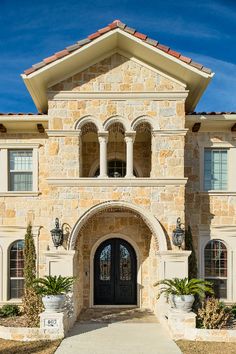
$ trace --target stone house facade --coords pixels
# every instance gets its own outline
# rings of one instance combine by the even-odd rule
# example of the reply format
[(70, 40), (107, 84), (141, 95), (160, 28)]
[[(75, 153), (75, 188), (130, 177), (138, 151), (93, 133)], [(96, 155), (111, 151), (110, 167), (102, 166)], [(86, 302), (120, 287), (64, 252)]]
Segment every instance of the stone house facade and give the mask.
[[(82, 308), (97, 306), (131, 306), (148, 307), (158, 312), (154, 282), (164, 278), (188, 276), (188, 258), (191, 252), (182, 245), (181, 250), (173, 244), (172, 235), (178, 217), (191, 232), (197, 257), (199, 276), (213, 281), (218, 296), (228, 302), (236, 301), (236, 284), (232, 283), (235, 276), (233, 266), (236, 262), (236, 173), (233, 167), (236, 156), (235, 114), (217, 113), (192, 113), (213, 75), (210, 70), (116, 20), (106, 27), (73, 45), (26, 70), (22, 76), (39, 112), (38, 114), (0, 115), (0, 130), (0, 304), (20, 301), (24, 281), (22, 247), (27, 224), (31, 222), (36, 245), (38, 274), (76, 275), (73, 297), (75, 309), (74, 316), (78, 316)], [(52, 242), (50, 231), (54, 226), (54, 218), (59, 218), (64, 236), (63, 245), (55, 249)]]

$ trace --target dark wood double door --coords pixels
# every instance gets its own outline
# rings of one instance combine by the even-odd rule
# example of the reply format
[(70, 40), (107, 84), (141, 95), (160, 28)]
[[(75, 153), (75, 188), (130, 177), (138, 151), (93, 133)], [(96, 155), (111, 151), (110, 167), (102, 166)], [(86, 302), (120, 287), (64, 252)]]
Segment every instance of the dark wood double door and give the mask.
[(132, 246), (124, 240), (119, 238), (113, 238), (105, 241), (99, 246), (95, 254), (94, 261), (94, 305), (137, 305), (137, 261), (135, 252)]

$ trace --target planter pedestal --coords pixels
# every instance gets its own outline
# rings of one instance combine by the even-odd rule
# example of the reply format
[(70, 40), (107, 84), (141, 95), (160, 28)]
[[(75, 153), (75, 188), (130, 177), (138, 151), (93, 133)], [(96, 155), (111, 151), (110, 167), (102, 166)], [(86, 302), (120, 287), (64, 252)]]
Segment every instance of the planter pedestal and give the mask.
[(69, 320), (68, 316), (67, 311), (61, 312), (48, 312), (45, 311), (40, 314), (40, 329), (41, 329), (48, 333), (57, 333), (62, 338), (63, 338), (69, 329)]
[(168, 318), (168, 325), (173, 339), (177, 340), (178, 339), (184, 339), (185, 335), (185, 331), (189, 328), (196, 328), (196, 314), (192, 312), (184, 312), (178, 311), (177, 313), (174, 309), (170, 309), (167, 316)]

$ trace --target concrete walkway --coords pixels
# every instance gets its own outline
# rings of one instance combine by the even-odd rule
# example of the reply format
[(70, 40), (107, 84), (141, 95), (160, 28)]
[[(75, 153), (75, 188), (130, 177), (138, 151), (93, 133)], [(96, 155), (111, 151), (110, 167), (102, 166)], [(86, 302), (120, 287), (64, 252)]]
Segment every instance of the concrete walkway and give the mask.
[(145, 314), (143, 318), (139, 318), (135, 315), (134, 320), (131, 316), (129, 319), (117, 320), (112, 319), (107, 315), (105, 319), (85, 320), (76, 323), (68, 335), (62, 342), (55, 354), (134, 354), (181, 354), (181, 352), (177, 345), (171, 340), (165, 330), (158, 322), (153, 320), (154, 316), (148, 316)]

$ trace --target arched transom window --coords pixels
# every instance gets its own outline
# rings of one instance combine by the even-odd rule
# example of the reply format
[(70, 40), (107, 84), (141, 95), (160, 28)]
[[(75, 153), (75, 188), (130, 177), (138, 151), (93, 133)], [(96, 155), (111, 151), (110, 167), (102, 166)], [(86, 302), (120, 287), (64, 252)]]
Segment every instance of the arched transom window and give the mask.
[(23, 272), (24, 266), (24, 256), (23, 252), (24, 246), (24, 242), (23, 240), (19, 240), (15, 242), (11, 245), (10, 252), (10, 298), (13, 299), (17, 299), (22, 297), (23, 296), (24, 286), (24, 276)]
[(222, 241), (218, 240), (209, 241), (205, 247), (204, 253), (205, 275), (205, 279), (211, 281), (214, 286), (215, 296), (219, 298), (227, 298), (227, 249), (225, 245)]

